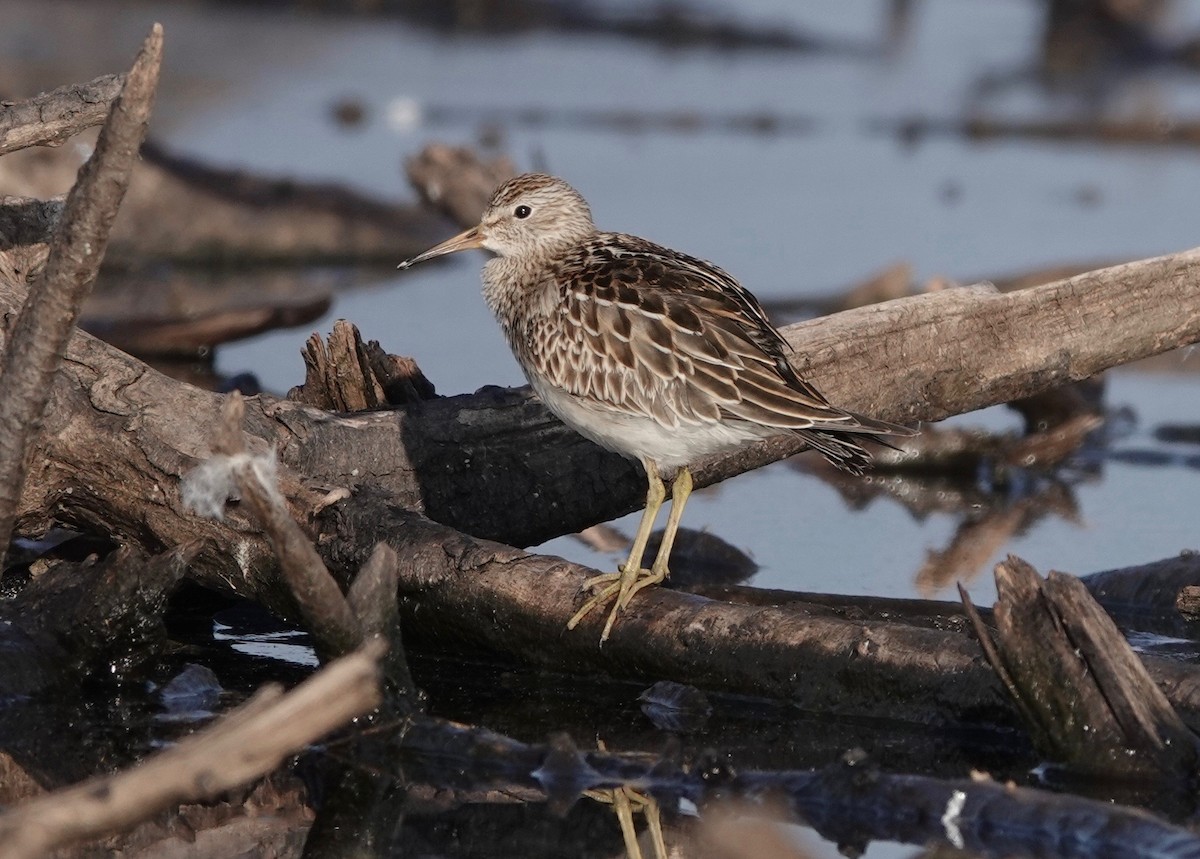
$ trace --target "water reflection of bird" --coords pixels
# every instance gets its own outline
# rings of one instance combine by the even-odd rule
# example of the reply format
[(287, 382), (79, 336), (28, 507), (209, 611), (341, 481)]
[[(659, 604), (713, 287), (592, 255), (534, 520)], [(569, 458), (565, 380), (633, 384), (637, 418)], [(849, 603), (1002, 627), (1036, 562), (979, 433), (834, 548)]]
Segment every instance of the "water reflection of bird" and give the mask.
[[(860, 443), (867, 436), (912, 435), (909, 429), (838, 409), (793, 370), (786, 357), (787, 341), (772, 327), (757, 299), (728, 274), (711, 264), (630, 235), (597, 231), (586, 201), (563, 180), (540, 174), (527, 174), (508, 181), (495, 192), (479, 224), (402, 264), (400, 268), (463, 249), (484, 248), (497, 255), (485, 265), (483, 292), (535, 392), (553, 413), (588, 439), (644, 464), (648, 479), (647, 504), (626, 563), (616, 572), (591, 579), (584, 587), (593, 593), (567, 625), (571, 629), (596, 607), (614, 601), (600, 640), (606, 640), (618, 615), (640, 589), (663, 581), (683, 509), (693, 485), (688, 463), (706, 455), (730, 451), (748, 442), (793, 432), (840, 468), (859, 474), (870, 459)], [(663, 480), (673, 478), (672, 509), (654, 562), (645, 570), (642, 560), (655, 518), (667, 495)]]

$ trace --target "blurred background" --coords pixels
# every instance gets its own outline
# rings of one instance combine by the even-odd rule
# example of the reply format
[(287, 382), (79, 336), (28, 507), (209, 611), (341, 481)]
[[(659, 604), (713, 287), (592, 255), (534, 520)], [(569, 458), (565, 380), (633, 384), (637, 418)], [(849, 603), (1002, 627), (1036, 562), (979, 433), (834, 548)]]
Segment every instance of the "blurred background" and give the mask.
[[(395, 205), (416, 201), (402, 164), (432, 141), (462, 145), (565, 177), (588, 198), (600, 227), (635, 233), (718, 263), (764, 300), (778, 325), (847, 305), (858, 285), (889, 295), (981, 280), (1040, 279), (1184, 249), (1200, 244), (1195, 202), (1200, 182), (1200, 2), (1020, 0), (750, 0), (741, 3), (530, 0), (511, 2), (147, 2), (0, 0), (0, 94), (12, 99), (125, 68), (151, 21), (166, 26), (166, 64), (150, 137), (173, 157), (271, 179), (325, 183)], [(1195, 509), (1200, 506), (1200, 355), (1185, 351), (1108, 374), (1097, 406), (1107, 420), (1046, 468), (998, 467), (988, 448), (953, 475), (919, 479), (898, 470), (857, 486), (831, 480), (808, 457), (770, 467), (698, 494), (687, 523), (728, 544), (759, 586), (837, 593), (950, 597), (956, 579), (968, 580), (977, 602), (991, 602), (990, 566), (1011, 551), (1041, 568), (1085, 573), (1162, 558), (1197, 545)], [(138, 258), (98, 287), (92, 329), (101, 334), (137, 327), (139, 310), (174, 295), (181, 277), (199, 280), (187, 289), (244, 302), (269, 292), (289, 307), (259, 334), (192, 351), (204, 382), (283, 392), (304, 379), (299, 351), (308, 335), (346, 317), (391, 352), (414, 357), (441, 395), (524, 382), (479, 294), (480, 253), (397, 275), (391, 266), (415, 250), (397, 239), (394, 258), (373, 265), (204, 266)], [(602, 534), (588, 542), (561, 537), (541, 548), (606, 569), (619, 555)], [(947, 422), (1016, 438), (1024, 424), (1017, 412), (1000, 407)], [(30, 172), (7, 167), (0, 193), (62, 192), (31, 184)], [(433, 221), (429, 244), (457, 229), (447, 221)], [(62, 156), (79, 159), (81, 143), (70, 143)], [(634, 520), (619, 520), (615, 531), (631, 534)]]

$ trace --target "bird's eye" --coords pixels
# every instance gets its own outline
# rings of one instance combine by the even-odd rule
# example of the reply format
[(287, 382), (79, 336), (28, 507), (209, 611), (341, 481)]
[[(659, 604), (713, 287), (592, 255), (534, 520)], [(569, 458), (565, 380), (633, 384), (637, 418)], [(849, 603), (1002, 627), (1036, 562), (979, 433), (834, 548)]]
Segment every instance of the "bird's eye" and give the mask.
[(530, 216), (532, 209), (527, 205), (520, 205), (515, 208), (514, 213), (515, 217), (519, 219), (524, 219)]

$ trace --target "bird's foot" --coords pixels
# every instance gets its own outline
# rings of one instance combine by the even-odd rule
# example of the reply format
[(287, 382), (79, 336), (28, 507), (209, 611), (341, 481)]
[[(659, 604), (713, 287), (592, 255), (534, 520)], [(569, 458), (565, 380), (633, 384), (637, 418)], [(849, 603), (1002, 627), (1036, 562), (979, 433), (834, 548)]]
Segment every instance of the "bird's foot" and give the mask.
[(573, 629), (590, 613), (596, 608), (607, 604), (611, 601), (613, 605), (601, 635), (601, 645), (608, 639), (620, 611), (626, 607), (637, 592), (646, 587), (663, 582), (668, 572), (664, 569), (646, 569), (642, 568), (632, 569), (622, 564), (621, 572), (602, 574), (587, 580), (581, 590), (592, 592), (591, 596), (568, 622), (567, 626), (569, 630)]

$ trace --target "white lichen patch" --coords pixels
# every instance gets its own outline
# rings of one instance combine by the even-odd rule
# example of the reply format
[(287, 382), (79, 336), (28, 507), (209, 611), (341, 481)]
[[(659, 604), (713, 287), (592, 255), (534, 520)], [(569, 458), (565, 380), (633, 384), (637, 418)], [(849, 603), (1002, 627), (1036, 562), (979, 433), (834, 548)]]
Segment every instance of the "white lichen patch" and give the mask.
[(239, 569), (244, 575), (248, 575), (250, 571), (250, 546), (248, 541), (244, 540), (239, 540), (236, 545), (234, 556)]
[(222, 520), (225, 502), (238, 494), (237, 480), (240, 474), (247, 474), (256, 479), (266, 494), (279, 504), (284, 502), (278, 491), (277, 460), (273, 449), (266, 453), (258, 454), (240, 453), (232, 456), (218, 455), (204, 462), (185, 476), (182, 483), (182, 498), (185, 508), (207, 518)]

